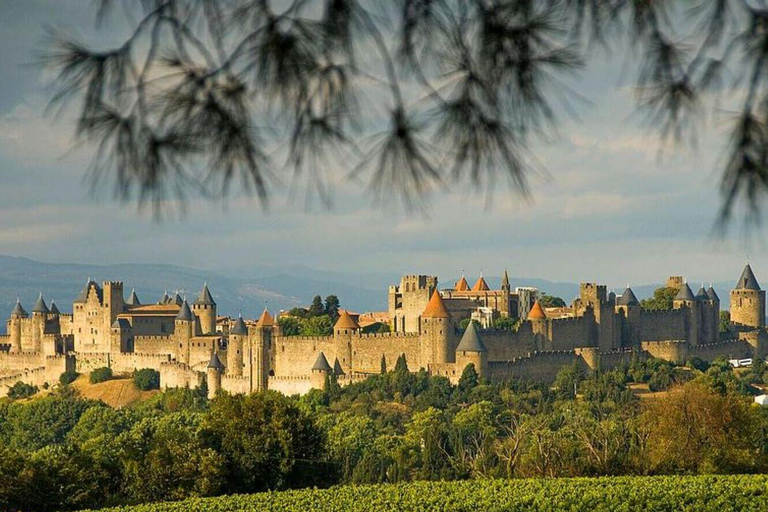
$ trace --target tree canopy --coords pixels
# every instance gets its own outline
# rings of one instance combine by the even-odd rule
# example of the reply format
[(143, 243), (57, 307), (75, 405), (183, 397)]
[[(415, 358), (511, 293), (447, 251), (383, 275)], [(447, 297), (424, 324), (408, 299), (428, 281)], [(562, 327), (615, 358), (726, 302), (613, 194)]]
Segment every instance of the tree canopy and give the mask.
[(670, 310), (673, 306), (673, 300), (679, 290), (677, 288), (669, 287), (661, 287), (654, 290), (653, 298), (643, 299), (641, 300), (640, 304), (643, 309), (650, 310)]
[(235, 182), (267, 204), (277, 186), (290, 182), (330, 205), (334, 170), (363, 179), (375, 204), (398, 199), (407, 209), (422, 208), (432, 191), (467, 185), (488, 196), (502, 182), (523, 196), (529, 192), (529, 177), (538, 170), (528, 149), (533, 140), (551, 140), (561, 111), (568, 112), (578, 94), (561, 84), (564, 76), (577, 72), (594, 52), (620, 46), (634, 49), (628, 68), (635, 86), (637, 107), (664, 142), (695, 140), (695, 128), (710, 114), (720, 112), (720, 98), (733, 110), (721, 176), (721, 220), (728, 221), (737, 205), (744, 204), (747, 219), (756, 220), (768, 192), (768, 129), (768, 32), (764, 28), (768, 10), (761, 2), (712, 0), (688, 2), (630, 0), (403, 0), (394, 3), (368, 0), (149, 0), (136, 3), (98, 0), (95, 10), (99, 28), (118, 17), (129, 25), (128, 35), (105, 48), (79, 40), (65, 31), (53, 31), (41, 61), (54, 71), (52, 106), (59, 108), (75, 100), (80, 105), (74, 132), (95, 150), (90, 175), (91, 184), (113, 183), (119, 199), (152, 206), (159, 215), (167, 196), (184, 200), (191, 193), (210, 198), (224, 198)]
[(565, 307), (566, 305), (565, 301), (560, 297), (544, 294), (539, 300), (540, 305), (543, 307)]

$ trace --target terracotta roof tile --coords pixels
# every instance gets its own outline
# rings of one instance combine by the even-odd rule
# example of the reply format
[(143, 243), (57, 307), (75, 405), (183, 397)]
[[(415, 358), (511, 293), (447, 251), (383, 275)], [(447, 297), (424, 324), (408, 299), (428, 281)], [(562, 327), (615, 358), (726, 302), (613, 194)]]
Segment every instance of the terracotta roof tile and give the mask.
[(528, 320), (535, 320), (546, 319), (546, 315), (538, 300), (536, 301), (533, 306), (528, 316)]
[(341, 313), (333, 329), (358, 329), (359, 325), (346, 310), (341, 310)]
[(422, 315), (422, 318), (450, 318), (444, 302), (438, 290), (436, 288)]
[(490, 289), (487, 283), (484, 279), (483, 276), (480, 276), (474, 285), (472, 289), (472, 291), (486, 291), (490, 290)]
[(266, 308), (265, 308), (257, 322), (257, 326), (263, 327), (274, 326), (274, 321), (272, 317)]
[(464, 276), (462, 276), (458, 282), (456, 284), (454, 288), (457, 291), (469, 291), (470, 289), (466, 280)]

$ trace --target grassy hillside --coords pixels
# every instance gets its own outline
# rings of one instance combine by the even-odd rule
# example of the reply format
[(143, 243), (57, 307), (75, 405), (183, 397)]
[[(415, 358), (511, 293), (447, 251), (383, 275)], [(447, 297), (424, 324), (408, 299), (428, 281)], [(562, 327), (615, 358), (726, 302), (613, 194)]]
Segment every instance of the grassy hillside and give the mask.
[(324, 490), (305, 490), (230, 496), (124, 507), (112, 510), (124, 512), (164, 512), (194, 510), (202, 512), (251, 511), (300, 512), (311, 511), (433, 511), (460, 512), (477, 510), (502, 512), (523, 511), (560, 512), (667, 511), (714, 512), (768, 510), (768, 475), (724, 476), (602, 477), (598, 478), (503, 480), (482, 480), (455, 482), (422, 482), (392, 485), (338, 487)]
[(71, 385), (77, 389), (82, 397), (88, 399), (101, 400), (112, 407), (117, 408), (129, 405), (149, 398), (160, 392), (159, 390), (146, 391), (142, 391), (136, 388), (132, 378), (118, 378), (95, 384), (91, 384), (87, 375), (82, 375)]

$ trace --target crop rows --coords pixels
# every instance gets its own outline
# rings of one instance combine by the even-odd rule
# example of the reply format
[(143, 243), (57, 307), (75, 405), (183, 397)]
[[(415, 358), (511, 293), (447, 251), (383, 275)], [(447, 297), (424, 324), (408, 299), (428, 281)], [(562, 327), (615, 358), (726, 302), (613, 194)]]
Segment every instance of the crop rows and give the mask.
[(191, 499), (173, 503), (158, 503), (122, 507), (109, 510), (125, 512), (179, 512), (191, 510), (203, 512), (248, 511), (302, 512), (315, 511), (362, 511), (384, 510), (388, 512), (433, 511), (495, 511), (588, 512), (617, 511), (636, 512), (679, 511), (716, 512), (768, 510), (768, 475), (737, 475), (728, 476), (604, 477), (598, 478), (503, 480), (481, 480), (454, 482), (421, 482), (391, 485), (346, 486), (320, 490), (315, 489)]

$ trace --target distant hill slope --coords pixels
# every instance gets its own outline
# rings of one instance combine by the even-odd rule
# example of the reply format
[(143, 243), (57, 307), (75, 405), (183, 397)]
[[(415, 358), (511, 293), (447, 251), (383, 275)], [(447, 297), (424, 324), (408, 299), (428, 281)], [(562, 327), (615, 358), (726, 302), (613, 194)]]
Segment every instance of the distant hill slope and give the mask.
[(46, 263), (29, 259), (0, 255), (0, 309), (1, 331), (17, 298), (21, 299), (26, 309), (30, 310), (39, 293), (43, 293), (48, 304), (53, 298), (62, 312), (71, 311), (72, 303), (89, 277), (99, 282), (107, 280), (120, 280), (124, 282), (126, 299), (133, 287), (142, 303), (155, 303), (165, 291), (172, 293), (177, 290), (191, 301), (197, 296), (204, 282), (208, 283), (218, 305), (218, 311), (223, 314), (257, 317), (266, 303), (272, 312), (309, 304), (314, 295), (326, 296), (332, 294), (339, 296), (343, 307), (362, 311), (386, 308), (386, 288), (369, 288), (356, 285), (352, 279), (347, 282), (294, 276), (285, 274), (256, 278), (241, 279), (181, 266), (156, 264), (126, 264), (102, 265)]

